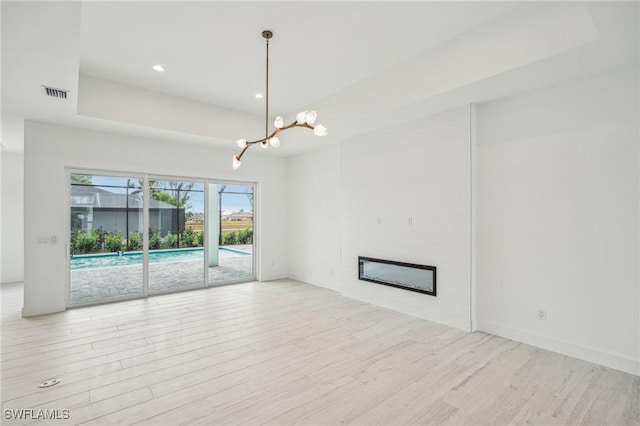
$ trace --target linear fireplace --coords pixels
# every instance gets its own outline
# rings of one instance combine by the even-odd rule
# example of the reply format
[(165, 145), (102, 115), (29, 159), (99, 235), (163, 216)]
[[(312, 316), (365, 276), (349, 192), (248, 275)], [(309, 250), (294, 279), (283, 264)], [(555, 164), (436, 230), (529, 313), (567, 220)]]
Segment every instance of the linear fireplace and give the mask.
[(371, 282), (436, 296), (436, 267), (431, 266), (407, 263), (359, 256), (359, 270), (358, 279)]

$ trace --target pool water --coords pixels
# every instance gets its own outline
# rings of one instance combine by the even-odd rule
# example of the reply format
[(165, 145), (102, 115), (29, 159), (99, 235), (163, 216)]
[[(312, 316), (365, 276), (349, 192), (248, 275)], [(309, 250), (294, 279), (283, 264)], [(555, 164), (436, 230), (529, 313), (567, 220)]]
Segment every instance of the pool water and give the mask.
[[(71, 258), (70, 264), (72, 269), (98, 268), (142, 264), (143, 256), (142, 252), (133, 252), (120, 255), (114, 253), (93, 255), (76, 255)], [(155, 263), (174, 262), (203, 260), (204, 249), (165, 250), (153, 251), (149, 252), (149, 263)], [(219, 257), (224, 258), (251, 255), (251, 253), (244, 251), (219, 247)]]

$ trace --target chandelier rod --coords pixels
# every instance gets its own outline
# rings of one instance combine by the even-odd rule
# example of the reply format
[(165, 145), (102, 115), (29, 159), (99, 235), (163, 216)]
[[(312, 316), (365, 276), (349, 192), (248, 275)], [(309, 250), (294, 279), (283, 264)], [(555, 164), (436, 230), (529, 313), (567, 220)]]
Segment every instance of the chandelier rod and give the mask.
[(273, 35), (272, 31), (264, 30), (262, 34), (266, 41), (266, 94), (265, 99), (266, 97), (265, 106), (265, 139), (267, 139), (269, 135), (268, 136), (269, 122), (269, 40)]

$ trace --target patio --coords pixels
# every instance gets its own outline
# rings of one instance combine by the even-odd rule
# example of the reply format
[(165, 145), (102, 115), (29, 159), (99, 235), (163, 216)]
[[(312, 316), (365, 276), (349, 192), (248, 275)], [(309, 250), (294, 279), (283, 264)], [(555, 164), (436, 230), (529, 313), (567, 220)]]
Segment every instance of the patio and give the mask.
[[(83, 304), (126, 297), (143, 297), (143, 268), (141, 263), (132, 265), (78, 269), (71, 270), (71, 279), (70, 304)], [(157, 294), (204, 287), (204, 268), (202, 259), (185, 261), (154, 263), (149, 263), (149, 294)], [(208, 285), (213, 286), (231, 282), (251, 279), (253, 275), (252, 260), (253, 256), (234, 252), (231, 256), (220, 257), (220, 266), (208, 268)], [(228, 246), (248, 252), (252, 252), (252, 245)]]

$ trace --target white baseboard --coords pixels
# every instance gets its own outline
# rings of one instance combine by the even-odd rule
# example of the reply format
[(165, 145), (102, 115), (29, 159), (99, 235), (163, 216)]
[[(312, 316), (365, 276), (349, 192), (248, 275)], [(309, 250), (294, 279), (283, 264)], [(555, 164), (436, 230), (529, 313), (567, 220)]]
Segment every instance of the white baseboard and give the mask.
[(258, 281), (272, 281), (277, 280), (289, 278), (288, 277), (286, 273), (263, 273), (258, 277)]
[(534, 346), (580, 359), (635, 375), (640, 375), (640, 359), (635, 359), (604, 351), (599, 349), (565, 341), (563, 341), (532, 333), (493, 322), (478, 319), (478, 330)]
[(66, 310), (66, 307), (64, 303), (60, 304), (50, 304), (46, 306), (33, 306), (28, 307), (23, 305), (22, 312), (22, 317), (27, 317), (62, 312)]
[(326, 280), (321, 279), (314, 277), (303, 276), (293, 273), (289, 273), (289, 278), (293, 280), (299, 281), (319, 287), (325, 288), (333, 291), (340, 292), (339, 285), (336, 278), (336, 283), (330, 282), (326, 282)]
[(0, 283), (1, 284), (6, 284), (23, 282), (24, 281), (24, 277), (22, 276), (10, 276), (8, 277), (4, 277)]

